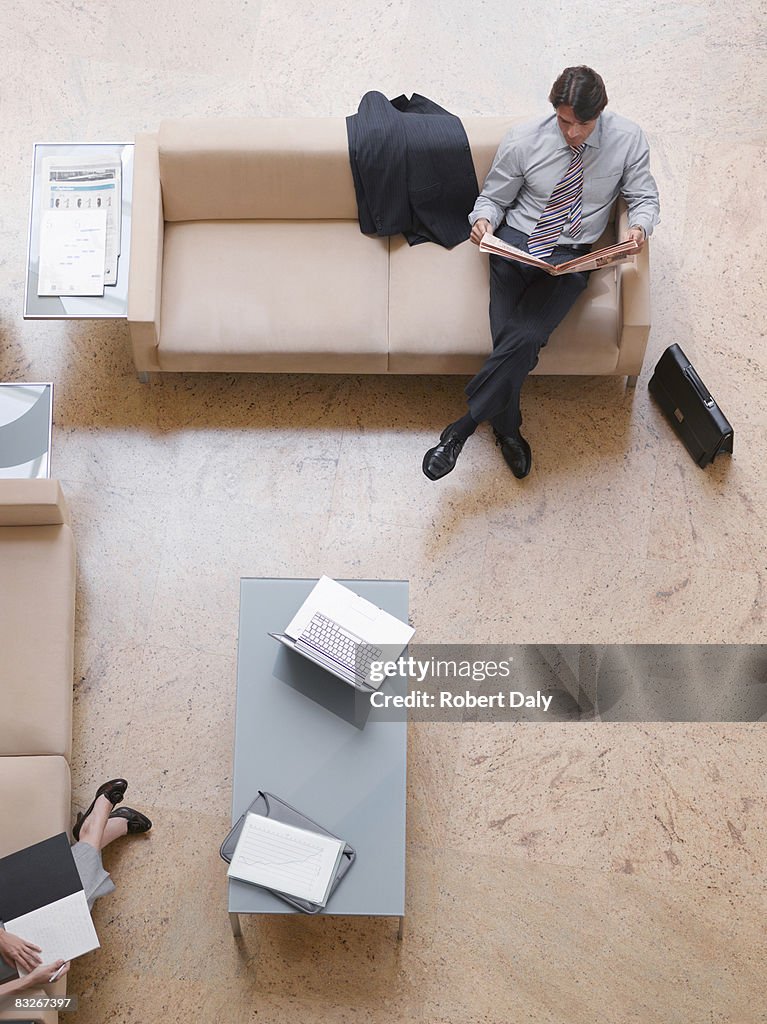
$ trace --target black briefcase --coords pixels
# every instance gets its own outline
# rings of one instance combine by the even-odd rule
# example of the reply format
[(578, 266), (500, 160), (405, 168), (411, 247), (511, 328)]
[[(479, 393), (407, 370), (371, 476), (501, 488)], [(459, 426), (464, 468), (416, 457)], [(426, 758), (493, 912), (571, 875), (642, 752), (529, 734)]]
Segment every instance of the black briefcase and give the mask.
[(679, 345), (673, 343), (662, 355), (648, 384), (649, 390), (668, 417), (676, 432), (697, 464), (702, 468), (707, 465), (721, 452), (733, 453), (733, 429)]

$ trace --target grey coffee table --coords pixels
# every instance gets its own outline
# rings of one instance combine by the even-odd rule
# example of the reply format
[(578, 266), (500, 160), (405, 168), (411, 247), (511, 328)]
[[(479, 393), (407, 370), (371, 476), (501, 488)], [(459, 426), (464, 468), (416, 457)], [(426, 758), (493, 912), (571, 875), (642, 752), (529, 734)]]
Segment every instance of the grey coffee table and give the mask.
[[(407, 721), (383, 721), (383, 713), (371, 708), (367, 697), (267, 636), (269, 632), (282, 632), (317, 580), (242, 578), (241, 583), (232, 812), (233, 824), (261, 790), (273, 793), (348, 842), (356, 851), (357, 859), (322, 913), (336, 915), (398, 916), (401, 939), (405, 896), (405, 828)], [(264, 889), (231, 879), (228, 884), (228, 907), (233, 934), (240, 935), (239, 914), (291, 914), (299, 912)], [(360, 595), (407, 622), (408, 584), (402, 581), (342, 581)], [(405, 692), (405, 680), (395, 677), (384, 684), (385, 692)]]

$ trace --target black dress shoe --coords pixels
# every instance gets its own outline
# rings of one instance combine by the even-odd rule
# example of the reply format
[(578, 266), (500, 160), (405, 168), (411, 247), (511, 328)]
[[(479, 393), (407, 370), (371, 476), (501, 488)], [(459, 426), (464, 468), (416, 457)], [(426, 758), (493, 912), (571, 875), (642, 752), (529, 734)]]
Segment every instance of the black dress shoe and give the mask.
[(451, 424), (440, 434), (440, 443), (426, 452), (422, 464), (423, 472), (429, 479), (434, 480), (440, 479), (452, 471), (455, 466), (458, 457), (466, 441), (456, 434), (451, 432), (456, 424)]
[(83, 823), (92, 811), (98, 798), (103, 795), (114, 805), (122, 801), (128, 785), (126, 779), (113, 779), (101, 785), (97, 791), (95, 796), (88, 809), (84, 812), (79, 812), (76, 818), (76, 822), (72, 830), (73, 837), (75, 841), (79, 841), (80, 831)]
[(152, 823), (150, 819), (134, 809), (124, 806), (112, 812), (109, 816), (110, 819), (118, 818), (122, 818), (126, 819), (128, 824), (127, 831), (130, 834), (147, 833), (152, 827)]
[(494, 428), (496, 444), (500, 446), (504, 458), (516, 479), (522, 479), (530, 473), (532, 459), (530, 446), (524, 437), (520, 434), (512, 436), (502, 435)]

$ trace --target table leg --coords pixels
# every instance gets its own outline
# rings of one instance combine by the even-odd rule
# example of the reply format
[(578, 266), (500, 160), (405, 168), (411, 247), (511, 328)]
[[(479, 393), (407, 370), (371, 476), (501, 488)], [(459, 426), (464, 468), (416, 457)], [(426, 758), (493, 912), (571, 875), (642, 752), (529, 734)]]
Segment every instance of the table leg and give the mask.
[(404, 933), (404, 915), (399, 918), (399, 924), (397, 936), (397, 941), (402, 941)]
[(241, 929), (239, 915), (236, 913), (229, 912), (229, 918), (232, 931), (234, 937), (241, 937), (242, 934)]

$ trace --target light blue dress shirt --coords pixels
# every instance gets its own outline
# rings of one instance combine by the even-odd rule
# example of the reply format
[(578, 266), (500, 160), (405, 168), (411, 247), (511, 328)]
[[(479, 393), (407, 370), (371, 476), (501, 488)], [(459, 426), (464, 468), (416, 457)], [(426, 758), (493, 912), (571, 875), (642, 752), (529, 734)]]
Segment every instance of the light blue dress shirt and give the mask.
[[(584, 179), (581, 230), (576, 239), (570, 235), (568, 222), (559, 238), (559, 245), (582, 245), (597, 242), (607, 225), (612, 205), (620, 193), (628, 206), (630, 226), (641, 226), (648, 237), (659, 220), (659, 203), (657, 186), (649, 168), (649, 146), (639, 126), (614, 112), (605, 110), (599, 115), (596, 125), (586, 141), (582, 158)], [(528, 235), (532, 233), (556, 185), (567, 172), (572, 154), (558, 126), (556, 113), (547, 117), (515, 126), (503, 138), (469, 220), (472, 225), (480, 218), (488, 219), (494, 231), (504, 219), (512, 227)]]

